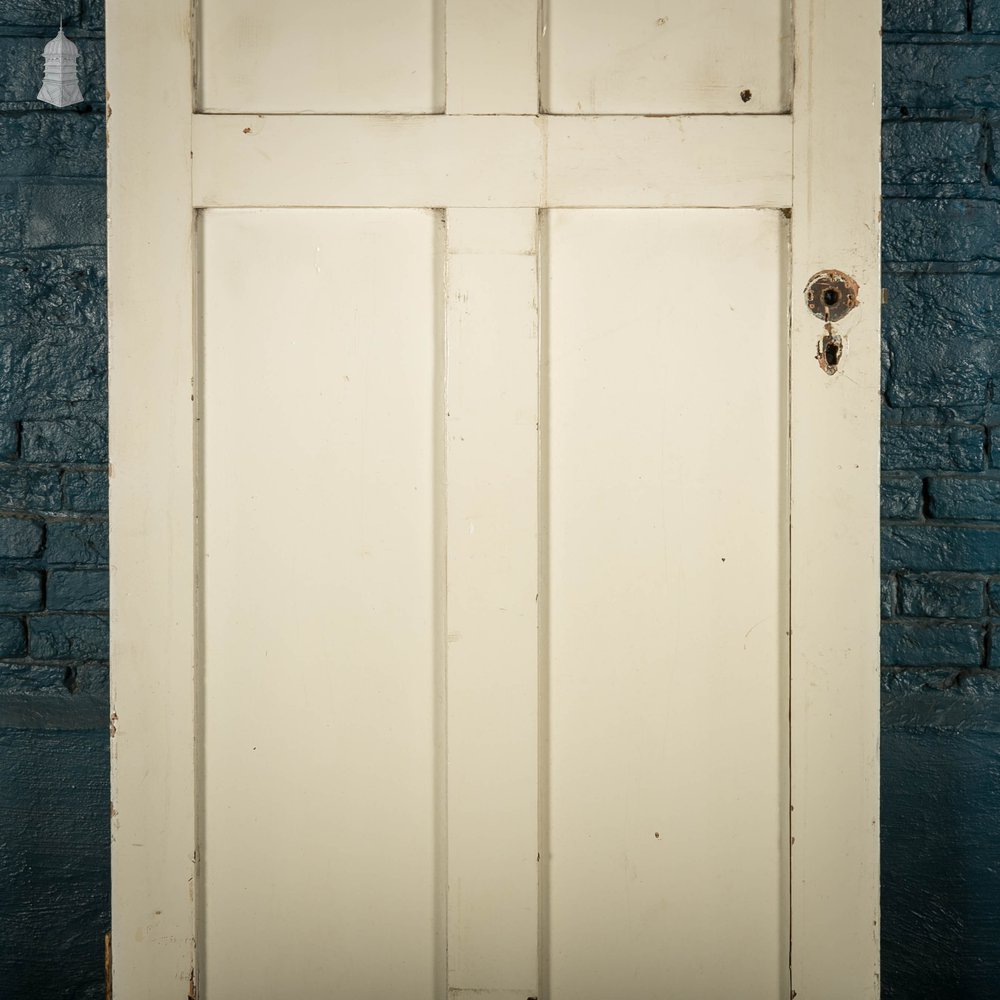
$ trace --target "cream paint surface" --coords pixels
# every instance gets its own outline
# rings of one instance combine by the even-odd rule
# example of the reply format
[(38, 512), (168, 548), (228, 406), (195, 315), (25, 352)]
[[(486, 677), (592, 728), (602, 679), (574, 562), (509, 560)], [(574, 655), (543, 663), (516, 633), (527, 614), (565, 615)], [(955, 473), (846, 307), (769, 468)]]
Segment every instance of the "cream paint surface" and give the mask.
[[(190, 0), (108, 0), (112, 438), (113, 959), (116, 994), (131, 1000), (387, 997), (481, 1000), (697, 997), (877, 998), (877, 861), (878, 1), (748, 4), (634, 0), (420, 0), (413, 2), (203, 0), (192, 22)], [(815, 364), (818, 324), (800, 294), (811, 273), (839, 266), (860, 281), (860, 305), (839, 327), (849, 346), (834, 378)], [(828, 136), (850, 131), (850, 155), (828, 156)], [(791, 696), (782, 682), (791, 589)]]
[(775, 114), (790, 107), (791, 67), (791, 5), (789, 0), (702, 0), (696, 4), (684, 0), (544, 0), (544, 31), (540, 62), (542, 109), (550, 114)]
[(441, 243), (440, 217), (432, 211), (293, 211), (205, 213), (203, 234), (204, 778), (203, 884), (205, 989), (217, 1000), (274, 1000), (292, 983), (297, 997), (342, 996), (439, 997), (441, 935), (439, 848), (441, 803), (440, 633), (443, 568), (434, 528), (439, 486), (435, 484)]
[(199, 0), (200, 81), (199, 109), (208, 112), (275, 112), (427, 114), (444, 110), (444, 0), (290, 0)]
[(552, 998), (603, 1000), (612, 996), (775, 999), (788, 989), (787, 504), (786, 435), (786, 223), (777, 211), (553, 211), (547, 228), (548, 480), (548, 576), (545, 601), (548, 664), (549, 898), (548, 957)]

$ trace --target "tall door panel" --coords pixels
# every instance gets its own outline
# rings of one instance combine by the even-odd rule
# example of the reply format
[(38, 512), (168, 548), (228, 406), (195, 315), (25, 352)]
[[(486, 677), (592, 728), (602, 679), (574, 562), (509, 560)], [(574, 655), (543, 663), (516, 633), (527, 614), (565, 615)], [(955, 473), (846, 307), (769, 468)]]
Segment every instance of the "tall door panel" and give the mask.
[(435, 527), (440, 500), (439, 460), (441, 225), (432, 210), (402, 211), (207, 211), (202, 220), (203, 713), (202, 892), (205, 985), (216, 998), (277, 997), (294, 985), (297, 997), (320, 997), (335, 983), (340, 995), (436, 997), (442, 921), (438, 852), (442, 803), (440, 686), (443, 567)]
[[(596, 999), (625, 993), (636, 996), (776, 998), (787, 982), (788, 888), (787, 604), (786, 267), (787, 224), (777, 211), (557, 211), (548, 217), (547, 603), (551, 996)], [(713, 261), (721, 244), (728, 249), (724, 264)]]

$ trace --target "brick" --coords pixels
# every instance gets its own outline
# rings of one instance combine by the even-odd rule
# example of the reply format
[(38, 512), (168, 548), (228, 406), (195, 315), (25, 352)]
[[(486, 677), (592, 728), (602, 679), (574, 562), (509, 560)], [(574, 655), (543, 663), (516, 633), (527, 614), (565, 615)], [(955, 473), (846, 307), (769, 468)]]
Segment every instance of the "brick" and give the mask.
[(26, 655), (27, 649), (26, 633), (22, 619), (14, 616), (0, 616), (0, 657), (21, 657)]
[(988, 44), (885, 44), (883, 48), (883, 104), (887, 117), (895, 117), (903, 106), (911, 113), (917, 110), (983, 110), (1000, 108), (1000, 65), (995, 46)]
[(880, 595), (881, 614), (882, 618), (888, 618), (892, 617), (895, 611), (895, 579), (891, 576), (881, 576)]
[(1000, 33), (1000, 0), (973, 0), (972, 13), (972, 28), (975, 33)]
[(73, 564), (91, 566), (108, 565), (108, 523), (104, 521), (70, 522), (57, 521), (49, 523), (47, 530), (46, 561), (51, 565)]
[(934, 32), (951, 33), (964, 32), (966, 25), (965, 0), (883, 0), (883, 32)]
[(106, 462), (108, 457), (107, 428), (103, 422), (69, 419), (53, 421), (26, 421), (22, 424), (21, 441), (21, 456), (27, 462), (63, 462), (87, 464), (97, 464)]
[(989, 610), (991, 615), (1000, 616), (1000, 577), (989, 580), (988, 589)]
[(107, 512), (108, 506), (108, 473), (104, 471), (65, 471), (62, 477), (63, 503), (64, 509), (80, 512), (96, 513)]
[(985, 456), (985, 432), (984, 428), (963, 426), (941, 427), (883, 425), (881, 432), (882, 469), (890, 470), (981, 471)]
[(102, 413), (106, 410), (107, 388), (107, 371), (103, 356), (107, 343), (103, 336), (89, 340), (84, 331), (49, 330), (37, 335), (31, 332), (0, 338), (0, 417), (9, 419), (52, 418), (85, 412)]
[(941, 575), (903, 575), (899, 576), (897, 584), (901, 611), (903, 615), (925, 618), (979, 618), (984, 615), (986, 603), (986, 580), (982, 578)]
[(108, 607), (108, 570), (55, 570), (48, 574), (46, 590), (46, 606), (49, 610), (66, 611), (106, 611)]
[(881, 628), (881, 661), (884, 666), (909, 666), (913, 667), (936, 666), (974, 667), (982, 664), (984, 634), (981, 626), (974, 624), (885, 622)]
[(0, 118), (0, 176), (103, 177), (105, 170), (105, 124), (103, 115), (95, 113), (81, 115), (75, 112), (52, 113), (47, 110)]
[(106, 237), (104, 183), (98, 180), (74, 179), (22, 182), (8, 179), (0, 182), (0, 250), (37, 249), (82, 246), (102, 246)]
[(105, 24), (105, 0), (84, 0), (83, 5), (83, 13), (81, 21), (83, 27), (92, 30), (103, 31)]
[(916, 122), (886, 122), (882, 127), (883, 183), (888, 184), (977, 184), (981, 179), (983, 152), (981, 127), (977, 123), (944, 121)]
[(48, 614), (41, 616), (32, 616), (28, 619), (29, 649), (31, 658), (45, 660), (106, 660), (108, 656), (108, 618), (103, 616), (74, 614)]
[(881, 557), (883, 572), (904, 571), (924, 572), (933, 571), (999, 573), (1000, 569), (1000, 526), (967, 527), (928, 524), (915, 525), (884, 526), (882, 530)]
[(40, 554), (44, 536), (44, 527), (41, 521), (10, 517), (0, 517), (0, 559), (32, 559)]
[(61, 506), (61, 491), (58, 472), (54, 470), (40, 469), (26, 469), (10, 465), (0, 466), (0, 510), (32, 512), (43, 511), (58, 511)]
[(8, 460), (17, 458), (19, 436), (17, 424), (13, 422), (4, 422), (0, 424), (0, 459)]
[(920, 476), (896, 476), (883, 476), (881, 483), (881, 517), (889, 519), (917, 519), (922, 513), (922, 501), (923, 481)]
[(27, 251), (4, 255), (0, 253), (0, 326), (37, 332), (53, 328), (74, 329), (86, 328), (83, 332), (86, 336), (104, 341), (104, 330), (107, 319), (107, 276), (106, 253), (103, 247), (59, 250)]
[[(0, 110), (35, 110), (46, 107), (36, 100), (42, 71), (41, 49), (50, 36), (48, 30), (39, 37), (0, 37), (0, 66), (5, 67), (0, 79)], [(105, 63), (103, 38), (77, 38), (69, 33), (79, 50), (77, 69), (85, 104), (103, 105), (105, 94)]]
[(1000, 378), (1000, 338), (995, 334), (1000, 327), (1000, 276), (965, 274), (946, 275), (884, 276), (883, 283), (886, 301), (882, 311), (884, 355), (887, 366), (885, 397), (892, 407), (972, 405), (988, 402), (990, 383)]
[(0, 612), (27, 612), (42, 609), (42, 578), (39, 572), (27, 570), (7, 569), (0, 569)]
[(964, 199), (931, 199), (927, 200), (888, 198), (883, 200), (883, 232), (882, 247), (884, 260), (891, 262), (978, 262), (1000, 260), (1000, 247), (996, 235), (1000, 228), (1000, 201)]
[(0, 0), (0, 27), (41, 27), (50, 30), (53, 25), (58, 26), (62, 17), (67, 26), (79, 17), (81, 10), (80, 0)]
[(928, 480), (929, 506), (928, 514), (934, 518), (995, 521), (1000, 520), (1000, 480), (983, 477), (933, 477)]

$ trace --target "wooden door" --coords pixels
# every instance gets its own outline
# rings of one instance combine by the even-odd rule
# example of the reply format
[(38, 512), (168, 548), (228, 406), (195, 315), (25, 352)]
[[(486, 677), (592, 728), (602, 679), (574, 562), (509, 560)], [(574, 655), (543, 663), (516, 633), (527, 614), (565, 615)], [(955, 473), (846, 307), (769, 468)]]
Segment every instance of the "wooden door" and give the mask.
[(120, 997), (550, 999), (877, 996), (877, 777), (878, 5), (868, 0), (682, 4), (674, 0), (432, 0), (340, 1), (170, 0), (147, 6), (116, 0), (109, 11), (113, 595), (113, 986)]

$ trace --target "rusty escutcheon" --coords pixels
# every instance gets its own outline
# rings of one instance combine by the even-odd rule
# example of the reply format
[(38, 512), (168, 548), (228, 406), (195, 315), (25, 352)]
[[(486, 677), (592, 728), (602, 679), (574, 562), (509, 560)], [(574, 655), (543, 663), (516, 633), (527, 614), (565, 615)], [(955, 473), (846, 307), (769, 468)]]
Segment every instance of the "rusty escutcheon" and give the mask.
[(841, 271), (833, 269), (819, 272), (810, 279), (805, 290), (806, 304), (814, 315), (825, 322), (835, 322), (841, 320), (857, 305), (859, 286), (853, 278)]

